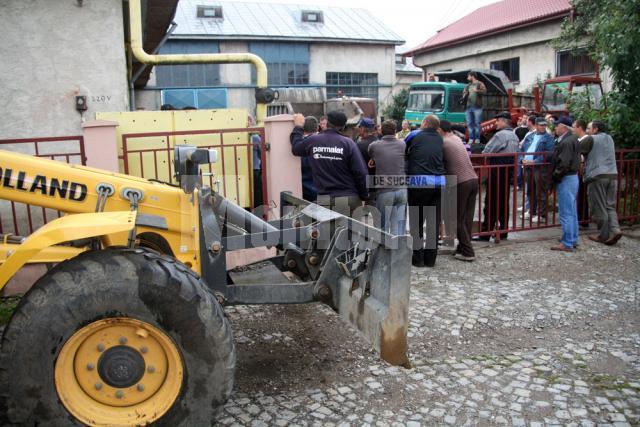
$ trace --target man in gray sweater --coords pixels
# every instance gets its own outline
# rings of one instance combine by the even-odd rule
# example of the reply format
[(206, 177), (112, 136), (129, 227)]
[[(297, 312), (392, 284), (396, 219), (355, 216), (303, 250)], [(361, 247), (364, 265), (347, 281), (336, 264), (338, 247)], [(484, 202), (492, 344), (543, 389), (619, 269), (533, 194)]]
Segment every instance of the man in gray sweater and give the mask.
[(622, 234), (620, 229), (616, 210), (617, 188), (617, 170), (614, 141), (605, 131), (605, 126), (603, 122), (595, 120), (588, 125), (589, 136), (580, 141), (580, 152), (586, 159), (584, 178), (585, 183), (588, 183), (588, 196), (590, 201), (592, 216), (598, 228), (598, 235), (590, 235), (589, 239), (598, 242), (613, 245), (621, 238)]
[(405, 142), (395, 138), (396, 124), (395, 120), (387, 120), (382, 123), (381, 129), (382, 133), (382, 139), (373, 142), (368, 145), (368, 155), (370, 156), (369, 167), (375, 167), (377, 177), (382, 181), (387, 180), (392, 181), (376, 191), (376, 206), (381, 216), (381, 230), (396, 235), (406, 235), (407, 195), (407, 189), (392, 184), (394, 177), (403, 177), (405, 173)]

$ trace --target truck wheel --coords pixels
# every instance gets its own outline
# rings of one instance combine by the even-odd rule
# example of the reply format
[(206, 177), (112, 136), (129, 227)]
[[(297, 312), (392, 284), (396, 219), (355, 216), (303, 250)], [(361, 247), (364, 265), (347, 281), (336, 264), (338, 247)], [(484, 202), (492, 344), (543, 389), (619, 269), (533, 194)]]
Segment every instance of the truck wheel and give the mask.
[(235, 353), (231, 328), (214, 296), (195, 273), (173, 258), (145, 250), (119, 249), (89, 252), (58, 265), (39, 280), (24, 297), (3, 334), (0, 355), (0, 425), (97, 425), (124, 426), (143, 425), (154, 422), (158, 425), (177, 426), (210, 425), (219, 409), (232, 392), (235, 363)]

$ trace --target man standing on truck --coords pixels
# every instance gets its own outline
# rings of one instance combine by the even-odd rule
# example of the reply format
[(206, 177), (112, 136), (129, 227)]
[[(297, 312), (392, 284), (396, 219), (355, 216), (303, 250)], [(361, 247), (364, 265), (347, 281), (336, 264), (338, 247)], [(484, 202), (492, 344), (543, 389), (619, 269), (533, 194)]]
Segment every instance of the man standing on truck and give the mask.
[(605, 131), (605, 124), (601, 121), (595, 120), (588, 125), (590, 137), (583, 139), (580, 143), (580, 151), (586, 159), (584, 178), (588, 185), (588, 194), (591, 206), (592, 215), (597, 225), (599, 234), (589, 236), (590, 240), (613, 246), (622, 236), (617, 217), (616, 207), (618, 175), (616, 161), (614, 140)]
[(558, 138), (551, 160), (552, 180), (557, 186), (558, 207), (562, 232), (562, 237), (559, 245), (550, 248), (555, 251), (573, 252), (578, 242), (578, 236), (579, 230), (576, 204), (578, 189), (578, 173), (580, 165), (580, 149), (578, 139), (571, 131), (572, 121), (569, 117), (564, 116), (557, 120), (555, 131)]
[(294, 128), (291, 133), (290, 140), (292, 147), (292, 154), (300, 157), (309, 156), (313, 175), (313, 181), (317, 191), (318, 203), (350, 217), (356, 209), (362, 205), (362, 200), (367, 200), (369, 195), (366, 182), (367, 178), (367, 168), (363, 158), (356, 144), (349, 138), (339, 132), (345, 127), (347, 120), (346, 115), (338, 111), (332, 111), (327, 114), (327, 129), (323, 132), (304, 138), (304, 131), (305, 117), (301, 114), (293, 114)]
[(480, 127), (482, 119), (482, 95), (486, 93), (486, 86), (482, 82), (478, 80), (477, 73), (473, 71), (468, 73), (468, 83), (463, 92), (463, 99), (466, 103), (465, 116), (467, 125), (469, 132), (469, 144), (479, 143), (481, 131)]
[[(514, 157), (508, 154), (519, 152), (519, 141), (512, 128), (512, 119), (509, 112), (501, 112), (496, 117), (496, 126), (498, 130), (483, 150), (483, 154), (500, 154), (500, 156), (492, 156), (487, 161), (491, 165), (484, 202), (483, 219), (481, 231), (486, 233), (495, 229), (506, 231), (509, 227), (509, 210), (511, 167), (514, 162)], [(485, 235), (474, 238), (474, 240), (488, 241), (490, 236)], [(500, 233), (500, 240), (507, 239), (508, 233), (504, 231)]]
[(548, 170), (545, 163), (548, 163), (550, 154), (553, 150), (555, 144), (555, 140), (547, 131), (547, 123), (545, 119), (541, 117), (536, 119), (536, 130), (526, 136), (522, 145), (521, 151), (526, 153), (522, 161), (523, 167), (523, 174), (527, 196), (529, 203), (529, 211), (523, 214), (524, 219), (531, 219), (532, 223), (542, 222), (546, 222), (548, 205), (548, 197), (549, 187)]

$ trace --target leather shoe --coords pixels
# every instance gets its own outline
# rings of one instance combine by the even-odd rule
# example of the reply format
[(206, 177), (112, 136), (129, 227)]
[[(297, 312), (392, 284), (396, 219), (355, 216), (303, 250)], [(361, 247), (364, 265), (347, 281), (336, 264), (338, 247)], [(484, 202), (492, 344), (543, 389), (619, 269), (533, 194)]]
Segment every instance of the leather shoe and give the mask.
[(610, 246), (614, 245), (619, 241), (622, 236), (622, 233), (617, 233), (604, 242), (605, 244)]
[(588, 235), (589, 240), (593, 241), (594, 242), (601, 243), (605, 243), (600, 239), (599, 235), (591, 234), (592, 235)]
[(472, 241), (483, 241), (488, 242), (490, 240), (490, 236), (474, 236), (473, 238), (472, 236)]
[(572, 248), (566, 247), (565, 245), (561, 243), (561, 244), (556, 246), (552, 246), (550, 249), (554, 251), (572, 252), (575, 250)]

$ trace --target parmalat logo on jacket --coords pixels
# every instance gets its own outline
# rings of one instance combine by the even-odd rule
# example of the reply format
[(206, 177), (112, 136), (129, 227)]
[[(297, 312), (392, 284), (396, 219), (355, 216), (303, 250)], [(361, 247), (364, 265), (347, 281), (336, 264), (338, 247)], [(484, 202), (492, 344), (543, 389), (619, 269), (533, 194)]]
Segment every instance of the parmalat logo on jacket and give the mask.
[(321, 159), (334, 160), (342, 160), (342, 157), (328, 156), (322, 154), (338, 154), (342, 156), (344, 153), (344, 147), (316, 147), (318, 146), (312, 148), (313, 158), (317, 160)]

